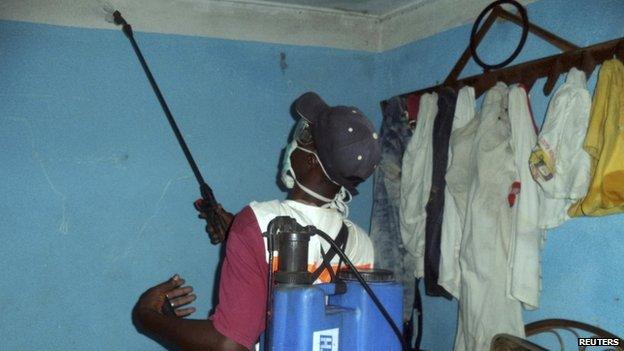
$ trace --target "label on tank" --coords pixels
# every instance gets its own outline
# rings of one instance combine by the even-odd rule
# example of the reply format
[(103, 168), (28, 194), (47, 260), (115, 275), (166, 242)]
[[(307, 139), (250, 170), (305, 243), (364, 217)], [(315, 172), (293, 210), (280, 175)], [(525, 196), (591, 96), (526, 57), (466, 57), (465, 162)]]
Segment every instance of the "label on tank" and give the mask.
[(330, 329), (315, 331), (313, 333), (313, 346), (312, 351), (339, 351), (339, 328), (334, 328)]

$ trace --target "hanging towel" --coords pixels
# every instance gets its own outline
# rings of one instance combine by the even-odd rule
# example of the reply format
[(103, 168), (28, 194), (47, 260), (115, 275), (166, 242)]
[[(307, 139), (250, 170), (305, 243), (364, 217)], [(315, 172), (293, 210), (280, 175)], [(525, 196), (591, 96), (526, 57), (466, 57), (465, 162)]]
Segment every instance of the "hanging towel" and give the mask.
[(572, 204), (585, 196), (589, 185), (590, 167), (590, 159), (583, 147), (588, 125), (591, 105), (591, 98), (587, 86), (585, 73), (573, 67), (567, 75), (566, 81), (553, 96), (549, 104), (545, 120), (536, 145), (533, 149), (530, 159), (530, 167), (533, 178), (537, 181), (544, 192), (545, 197), (540, 207), (539, 225), (543, 228), (553, 228), (558, 226), (569, 218), (567, 211)]
[(446, 184), (444, 195), (444, 204), (441, 240), (440, 273), (438, 283), (455, 298), (459, 299), (460, 279), (459, 254), (463, 227), (465, 220), (468, 192), (476, 171), (471, 157), (473, 142), (476, 130), (479, 124), (475, 116), (475, 92), (473, 87), (463, 87), (458, 94), (451, 136), (449, 141), (448, 166), (445, 178)]
[(426, 214), (426, 204), (431, 187), (433, 154), (432, 149), (432, 132), (434, 123), (438, 110), (437, 102), (438, 98), (436, 93), (421, 95), (418, 118), (414, 133), (408, 144), (403, 157), (401, 183), (400, 221), (401, 237), (407, 251), (416, 258), (414, 276), (420, 279), (424, 274), (424, 261)]
[(591, 157), (590, 173), (591, 177), (590, 185), (586, 196), (570, 208), (569, 216), (599, 216), (624, 212), (624, 64), (615, 58), (604, 62), (600, 71), (592, 105), (589, 126), (583, 147)]

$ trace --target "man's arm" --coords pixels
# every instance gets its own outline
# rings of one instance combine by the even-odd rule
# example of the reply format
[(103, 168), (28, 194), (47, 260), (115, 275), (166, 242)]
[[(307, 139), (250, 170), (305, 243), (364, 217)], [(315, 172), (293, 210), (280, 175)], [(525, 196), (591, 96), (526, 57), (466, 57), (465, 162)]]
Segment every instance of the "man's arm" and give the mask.
[[(194, 308), (179, 308), (193, 301), (195, 297), (192, 293), (192, 287), (182, 287), (185, 281), (176, 275), (167, 281), (152, 288), (145, 292), (139, 300), (133, 312), (135, 323), (139, 331), (165, 344), (182, 350), (235, 351), (246, 351), (246, 348), (218, 332), (210, 320), (191, 320), (180, 318), (194, 312)], [(176, 316), (165, 315), (161, 312), (162, 306), (166, 301), (165, 297), (169, 297), (175, 309)]]
[[(235, 217), (229, 232), (226, 247), (226, 252), (221, 270), (219, 286), (219, 303), (211, 320), (189, 320), (181, 319), (194, 312), (194, 308), (183, 307), (196, 299), (191, 286), (184, 286), (184, 280), (176, 276), (165, 282), (147, 290), (141, 297), (134, 308), (133, 315), (138, 330), (164, 344), (186, 350), (210, 350), (214, 351), (245, 350), (252, 348), (265, 326), (267, 277), (268, 271), (265, 255), (265, 247), (257, 221), (251, 209), (247, 206)], [(162, 314), (162, 308), (167, 299), (172, 302), (176, 317)]]

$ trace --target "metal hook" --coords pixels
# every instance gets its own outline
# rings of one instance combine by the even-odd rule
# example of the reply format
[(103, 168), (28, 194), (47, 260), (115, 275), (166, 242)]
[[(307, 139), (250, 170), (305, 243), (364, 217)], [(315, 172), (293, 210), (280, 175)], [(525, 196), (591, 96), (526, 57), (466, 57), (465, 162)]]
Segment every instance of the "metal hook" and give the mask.
[(581, 63), (579, 69), (585, 72), (586, 77), (587, 79), (590, 77), (594, 70), (596, 65), (596, 62), (591, 53), (587, 51), (583, 51), (581, 59)]
[(561, 57), (558, 57), (549, 74), (546, 82), (543, 88), (543, 92), (547, 97), (551, 93), (556, 83), (561, 72)]
[(617, 58), (622, 61), (624, 61), (624, 40), (622, 40), (616, 45), (614, 49), (614, 53), (613, 58)]

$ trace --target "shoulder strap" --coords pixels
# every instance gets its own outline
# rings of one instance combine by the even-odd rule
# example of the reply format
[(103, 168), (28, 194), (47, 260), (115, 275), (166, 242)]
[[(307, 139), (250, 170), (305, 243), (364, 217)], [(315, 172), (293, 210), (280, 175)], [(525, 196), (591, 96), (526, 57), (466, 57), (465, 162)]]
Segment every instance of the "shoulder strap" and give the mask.
[[(322, 274), (324, 270), (327, 270), (333, 282), (335, 279), (335, 273), (331, 266), (331, 262), (337, 253), (332, 246), (326, 253), (321, 246), (321, 252), (323, 260), (322, 264), (312, 273), (312, 282), (316, 281), (321, 274)], [(339, 232), (335, 239), (336, 244), (343, 250), (346, 248), (346, 244), (348, 239), (348, 227), (343, 223)], [(338, 270), (340, 270), (340, 266), (342, 263), (342, 258), (338, 265)]]

